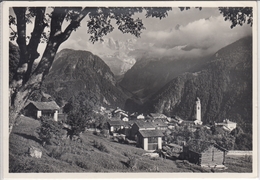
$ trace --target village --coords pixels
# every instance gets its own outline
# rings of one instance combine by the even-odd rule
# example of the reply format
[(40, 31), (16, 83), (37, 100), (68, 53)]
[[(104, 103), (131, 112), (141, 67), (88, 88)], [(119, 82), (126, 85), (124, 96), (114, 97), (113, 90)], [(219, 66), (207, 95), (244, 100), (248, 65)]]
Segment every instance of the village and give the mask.
[[(117, 142), (123, 143), (143, 149), (147, 151), (147, 155), (153, 157), (159, 157), (171, 159), (180, 159), (187, 160), (190, 162), (205, 168), (216, 168), (223, 169), (227, 168), (225, 165), (225, 157), (228, 151), (228, 150), (212, 142), (198, 142), (200, 139), (191, 139), (193, 145), (189, 145), (185, 140), (177, 144), (168, 142), (166, 137), (167, 131), (173, 130), (177, 127), (188, 127), (189, 131), (194, 132), (198, 131), (203, 128), (210, 129), (210, 125), (204, 125), (201, 116), (201, 103), (198, 97), (194, 102), (194, 118), (191, 120), (184, 120), (177, 116), (171, 117), (167, 117), (166, 115), (158, 113), (151, 113), (146, 115), (142, 114), (134, 113), (129, 114), (129, 113), (119, 108), (111, 109), (107, 109), (101, 106), (100, 110), (95, 112), (104, 116), (107, 120), (105, 136), (112, 138)], [(33, 117), (34, 119), (38, 119), (42, 116), (47, 116), (52, 117), (54, 121), (64, 121), (66, 119), (66, 115), (62, 113), (61, 109), (54, 101), (46, 102), (35, 102), (31, 101), (26, 106), (23, 112), (25, 116)], [(237, 127), (236, 123), (226, 119), (221, 123), (216, 123), (212, 125), (215, 127), (220, 127), (225, 131), (229, 133)], [(91, 131), (100, 132), (99, 128), (86, 127), (86, 131)], [(69, 128), (69, 126), (63, 123), (65, 128)]]

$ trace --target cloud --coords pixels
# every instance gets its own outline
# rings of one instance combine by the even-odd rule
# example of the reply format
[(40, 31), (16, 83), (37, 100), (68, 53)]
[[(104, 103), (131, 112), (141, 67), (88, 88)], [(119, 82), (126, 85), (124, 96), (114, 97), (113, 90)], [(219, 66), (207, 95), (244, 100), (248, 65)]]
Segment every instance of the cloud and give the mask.
[[(186, 56), (202, 56), (210, 54), (215, 52), (221, 48), (241, 38), (252, 34), (252, 28), (247, 25), (240, 27), (230, 28), (231, 23), (228, 21), (224, 21), (223, 17), (220, 15), (218, 16), (213, 16), (196, 20), (185, 25), (178, 25), (177, 28), (172, 28), (156, 31), (150, 31), (146, 33), (143, 42), (154, 44), (153, 50), (149, 47), (150, 48), (146, 48), (146, 51), (150, 51), (151, 56), (172, 56), (177, 56), (181, 57)], [(145, 51), (145, 46), (142, 46), (144, 52)]]
[[(170, 12), (168, 17), (161, 20), (153, 18), (144, 18), (142, 14), (135, 16), (142, 18), (146, 28), (141, 35), (141, 38), (136, 38), (128, 34), (123, 34), (115, 28), (113, 32), (106, 36), (106, 38), (112, 38), (118, 41), (125, 42), (131, 38), (136, 40), (132, 52), (127, 52), (128, 55), (132, 57), (139, 58), (143, 56), (157, 57), (166, 56), (173, 56), (177, 58), (188, 57), (198, 57), (214, 53), (221, 48), (241, 38), (252, 34), (252, 28), (247, 25), (236, 27), (232, 29), (230, 28), (231, 22), (225, 21), (223, 17), (219, 12), (217, 8), (204, 8), (200, 11), (194, 8), (190, 10), (181, 12), (177, 7)], [(101, 56), (105, 56), (124, 51), (123, 48), (116, 50), (99, 42), (92, 44), (89, 40), (90, 35), (86, 33), (86, 28), (82, 27), (75, 31), (71, 36), (59, 49), (68, 48), (86, 50), (90, 51), (95, 54)]]

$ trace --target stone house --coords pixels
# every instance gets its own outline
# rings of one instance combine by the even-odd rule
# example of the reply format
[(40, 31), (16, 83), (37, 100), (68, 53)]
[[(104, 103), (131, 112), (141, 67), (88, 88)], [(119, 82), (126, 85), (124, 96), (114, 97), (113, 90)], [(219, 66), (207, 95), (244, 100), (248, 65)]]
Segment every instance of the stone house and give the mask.
[(168, 129), (168, 124), (166, 124), (163, 120), (159, 119), (156, 119), (152, 122), (153, 124), (156, 128), (156, 129), (164, 131)]
[(42, 116), (52, 117), (54, 121), (58, 121), (58, 112), (60, 108), (56, 103), (55, 101), (45, 102), (36, 102), (32, 101), (28, 103), (23, 110), (24, 114), (25, 115), (33, 118), (38, 119)]
[(143, 120), (138, 120), (137, 122), (136, 120), (132, 126), (131, 131), (131, 139), (136, 139), (136, 134), (137, 136), (138, 131), (143, 130), (154, 130), (157, 128), (152, 124), (154, 123), (149, 122), (141, 121)]
[(142, 114), (140, 114), (135, 118), (140, 119), (145, 119), (145, 116)]
[(227, 119), (225, 119), (225, 121), (224, 119), (222, 123), (215, 123), (216, 126), (222, 126), (223, 128), (224, 129), (228, 131), (231, 131), (237, 127), (237, 123), (235, 122), (233, 122)]
[(139, 130), (137, 133), (137, 146), (142, 148), (147, 151), (152, 151), (160, 149), (162, 149), (162, 137), (163, 135), (161, 131), (159, 130)]
[(125, 125), (124, 121), (119, 120), (111, 121), (111, 120), (107, 122), (110, 134), (111, 133), (116, 132), (120, 130), (120, 129), (124, 129)]
[(225, 163), (225, 158), (227, 151), (227, 150), (221, 147), (216, 144), (207, 142), (203, 142), (199, 144), (195, 142), (195, 144), (191, 145), (184, 146), (183, 149), (183, 158), (187, 160), (192, 163), (205, 167), (220, 167), (224, 165)]

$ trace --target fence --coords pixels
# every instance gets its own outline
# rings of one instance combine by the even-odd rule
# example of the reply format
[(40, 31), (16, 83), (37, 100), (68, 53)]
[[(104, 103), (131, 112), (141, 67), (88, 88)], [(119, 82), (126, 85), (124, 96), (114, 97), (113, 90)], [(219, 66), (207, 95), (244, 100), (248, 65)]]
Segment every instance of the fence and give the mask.
[(231, 155), (240, 156), (248, 155), (252, 155), (252, 151), (228, 151), (227, 155)]

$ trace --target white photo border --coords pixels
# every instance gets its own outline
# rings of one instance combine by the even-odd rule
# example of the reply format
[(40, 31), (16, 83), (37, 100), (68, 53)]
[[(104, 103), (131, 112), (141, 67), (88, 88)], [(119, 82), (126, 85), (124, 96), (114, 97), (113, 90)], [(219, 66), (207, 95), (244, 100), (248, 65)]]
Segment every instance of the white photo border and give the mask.
[[(159, 179), (168, 178), (256, 178), (258, 175), (259, 166), (258, 161), (258, 125), (257, 116), (258, 94), (257, 90), (258, 86), (257, 65), (257, 45), (258, 35), (257, 31), (258, 23), (257, 18), (258, 16), (257, 1), (87, 1), (75, 1), (71, 2), (65, 1), (39, 1), (35, 2), (29, 1), (6, 1), (2, 3), (2, 34), (3, 32), (2, 41), (3, 60), (1, 63), (1, 72), (2, 78), (1, 82), (2, 86), (2, 112), (1, 118), (3, 127), (2, 125), (3, 156), (2, 155), (3, 175), (4, 178), (25, 179), (31, 178), (36, 179), (36, 178), (43, 179), (74, 179), (81, 178), (88, 179), (115, 178), (119, 179), (130, 178), (134, 179), (137, 178), (161, 178)], [(253, 130), (253, 169), (252, 173), (9, 173), (9, 131), (8, 133), (9, 102), (8, 98), (9, 94), (8, 90), (9, 84), (8, 80), (9, 74), (8, 62), (9, 48), (8, 44), (9, 42), (9, 28), (8, 26), (9, 8), (14, 6), (18, 7), (36, 6), (84, 6), (127, 7), (182, 7), (237, 7), (244, 7), (246, 6), (253, 7), (253, 24), (252, 28), (253, 34), (253, 97), (252, 101), (253, 117), (253, 122), (252, 126)]]

